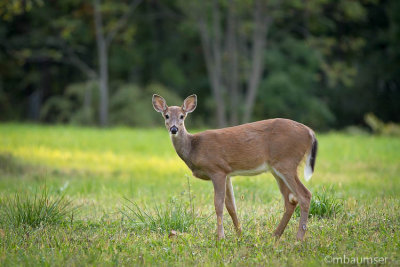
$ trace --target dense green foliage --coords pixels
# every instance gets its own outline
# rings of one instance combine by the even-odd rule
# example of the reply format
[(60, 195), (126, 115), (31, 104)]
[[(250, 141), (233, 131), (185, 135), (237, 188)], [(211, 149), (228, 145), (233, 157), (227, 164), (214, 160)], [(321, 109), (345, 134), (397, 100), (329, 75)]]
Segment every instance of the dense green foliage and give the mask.
[[(316, 128), (323, 129), (363, 123), (364, 115), (371, 112), (384, 121), (400, 122), (400, 49), (400, 2), (395, 0), (339, 1), (314, 0), (306, 2), (292, 0), (283, 2), (273, 1), (267, 15), (271, 17), (271, 25), (266, 36), (267, 44), (263, 57), (265, 67), (258, 91), (252, 119), (259, 119), (271, 117), (285, 117), (298, 120)], [(69, 0), (57, 1), (6, 1), (0, 3), (0, 120), (38, 120), (43, 122), (94, 125), (98, 124), (99, 98), (97, 79), (98, 60), (92, 1)], [(153, 93), (165, 94), (167, 99), (172, 105), (189, 94), (196, 93), (200, 97), (198, 111), (194, 115), (194, 122), (199, 125), (216, 123), (215, 112), (216, 103), (212, 95), (205, 65), (204, 53), (197, 28), (184, 1), (171, 0), (167, 1), (142, 1), (129, 17), (127, 23), (116, 35), (108, 50), (110, 84), (109, 101), (110, 124), (119, 125), (149, 126), (156, 124), (151, 111), (149, 95)], [(101, 8), (104, 20), (104, 30), (107, 34), (118, 27), (118, 20), (128, 8), (131, 1), (116, 1), (103, 0)], [(240, 4), (239, 14), (251, 14), (252, 1)], [(219, 1), (222, 21), (229, 6), (227, 1)], [(253, 27), (250, 22), (238, 26), (244, 34)], [(246, 69), (249, 63), (243, 62), (239, 69)]]
[[(299, 243), (295, 241), (298, 224), (298, 216), (291, 220), (280, 241), (276, 242), (272, 235), (283, 213), (283, 202), (276, 181), (270, 173), (252, 177), (235, 177), (233, 181), (239, 217), (242, 223), (243, 233), (241, 237), (237, 237), (228, 213), (224, 211), (226, 240), (216, 243), (212, 183), (191, 177), (189, 170), (175, 153), (165, 129), (129, 129), (125, 128), (97, 129), (72, 126), (47, 126), (12, 124), (0, 124), (0, 212), (4, 211), (4, 201), (20, 193), (32, 198), (46, 183), (49, 199), (53, 199), (60, 195), (60, 191), (79, 208), (72, 218), (69, 214), (65, 215), (66, 223), (44, 225), (37, 228), (26, 226), (16, 227), (1, 215), (0, 220), (0, 265), (67, 265), (71, 266), (92, 265), (204, 265), (278, 265), (314, 266), (329, 265), (326, 257), (386, 257), (388, 265), (400, 265), (398, 246), (400, 239), (400, 185), (399, 181), (400, 139), (392, 137), (331, 133), (318, 135), (319, 149), (315, 172), (311, 180), (304, 183), (314, 195), (314, 214), (309, 221), (305, 242)], [(171, 236), (170, 228), (178, 228), (176, 234)]]

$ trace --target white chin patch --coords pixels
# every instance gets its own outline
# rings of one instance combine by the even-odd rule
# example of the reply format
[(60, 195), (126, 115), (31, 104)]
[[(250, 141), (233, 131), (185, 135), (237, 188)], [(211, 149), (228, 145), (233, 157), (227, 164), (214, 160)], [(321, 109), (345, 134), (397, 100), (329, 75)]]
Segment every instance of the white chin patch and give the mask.
[(175, 134), (171, 134), (173, 133), (169, 132), (171, 138), (176, 138), (178, 136), (179, 132), (179, 131)]

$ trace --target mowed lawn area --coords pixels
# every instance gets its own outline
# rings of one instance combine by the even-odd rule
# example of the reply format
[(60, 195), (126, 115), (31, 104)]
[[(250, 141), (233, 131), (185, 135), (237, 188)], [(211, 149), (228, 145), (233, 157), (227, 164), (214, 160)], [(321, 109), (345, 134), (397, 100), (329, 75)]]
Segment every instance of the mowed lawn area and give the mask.
[[(279, 242), (271, 236), (283, 213), (284, 205), (276, 182), (271, 174), (248, 177), (234, 177), (233, 182), (239, 214), (243, 226), (243, 234), (237, 238), (228, 213), (224, 212), (225, 240), (217, 242), (215, 233), (216, 221), (214, 212), (212, 184), (193, 177), (190, 171), (176, 154), (165, 129), (142, 129), (120, 128), (103, 129), (62, 126), (43, 126), (27, 124), (0, 124), (0, 266), (19, 265), (48, 265), (52, 266), (113, 265), (276, 265), (317, 266), (331, 264), (334, 258), (384, 257), (386, 264), (400, 265), (400, 138), (346, 135), (339, 133), (318, 134), (319, 148), (314, 175), (309, 182), (302, 180), (314, 195), (324, 192), (340, 207), (332, 214), (322, 218), (311, 216), (304, 243), (295, 242), (299, 216), (293, 217)], [(64, 215), (61, 221), (34, 226), (13, 224), (11, 205), (30, 197), (41, 196), (43, 191), (48, 192), (50, 200), (64, 196), (76, 209)], [(172, 229), (175, 221), (178, 229)], [(141, 213), (145, 222), (139, 220)]]

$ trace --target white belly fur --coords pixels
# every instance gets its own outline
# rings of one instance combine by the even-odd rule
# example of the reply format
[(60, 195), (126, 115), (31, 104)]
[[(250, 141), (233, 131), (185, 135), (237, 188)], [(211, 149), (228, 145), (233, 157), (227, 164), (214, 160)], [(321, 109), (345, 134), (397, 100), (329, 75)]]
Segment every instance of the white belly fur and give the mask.
[(245, 170), (239, 170), (233, 171), (233, 172), (228, 175), (230, 176), (250, 176), (257, 175), (266, 172), (270, 171), (269, 170), (269, 166), (265, 163), (264, 163), (259, 166), (253, 169)]

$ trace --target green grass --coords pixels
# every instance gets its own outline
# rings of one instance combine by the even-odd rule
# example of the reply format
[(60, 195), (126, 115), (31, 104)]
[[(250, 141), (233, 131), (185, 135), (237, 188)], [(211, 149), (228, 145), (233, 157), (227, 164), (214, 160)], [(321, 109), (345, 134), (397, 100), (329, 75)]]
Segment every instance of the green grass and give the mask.
[[(315, 174), (309, 182), (303, 182), (313, 194), (313, 214), (310, 218), (305, 243), (295, 242), (299, 217), (293, 217), (280, 240), (276, 242), (272, 235), (283, 213), (283, 203), (275, 180), (270, 173), (252, 177), (234, 177), (233, 182), (243, 233), (238, 239), (226, 210), (224, 216), (226, 240), (216, 242), (212, 184), (192, 177), (189, 170), (175, 153), (165, 129), (133, 129), (125, 128), (103, 129), (57, 126), (44, 126), (24, 124), (0, 124), (0, 211), (3, 215), (7, 208), (15, 209), (11, 214), (20, 214), (18, 204), (4, 204), (8, 201), (26, 202), (22, 200), (41, 196), (41, 189), (46, 184), (48, 199), (53, 200), (62, 195), (80, 209), (74, 215), (64, 214), (60, 223), (39, 224), (39, 227), (28, 227), (0, 217), (0, 266), (21, 265), (146, 265), (313, 265), (327, 265), (325, 257), (387, 257), (387, 264), (396, 265), (400, 264), (400, 139), (391, 137), (359, 136), (331, 133), (318, 135), (319, 147)], [(179, 232), (175, 237), (169, 238), (171, 229)], [(189, 191), (187, 175), (190, 181)]]
[(13, 196), (7, 196), (1, 200), (1, 219), (4, 225), (15, 227), (30, 227), (34, 228), (41, 227), (51, 224), (55, 224), (65, 222), (68, 215), (72, 218), (73, 217), (73, 213), (76, 209), (70, 200), (65, 199), (65, 196), (61, 194), (50, 198), (47, 188), (43, 188), (40, 193), (36, 193), (32, 196), (29, 194), (17, 193)]
[(132, 224), (136, 228), (141, 229), (146, 228), (152, 231), (162, 233), (167, 233), (174, 231), (186, 232), (196, 224), (196, 218), (194, 213), (187, 204), (186, 204), (180, 199), (173, 197), (165, 205), (157, 204), (152, 208), (148, 208), (147, 206), (140, 206), (136, 203), (128, 200), (123, 210), (121, 210), (122, 215), (126, 217)]
[[(309, 212), (309, 218), (313, 217), (322, 218), (329, 218), (334, 217), (339, 214), (343, 211), (343, 205), (342, 200), (338, 198), (338, 194), (332, 185), (331, 187), (327, 189), (324, 186), (320, 189), (316, 190), (311, 200)], [(294, 214), (298, 217), (300, 217), (300, 208), (301, 207), (297, 206)]]

